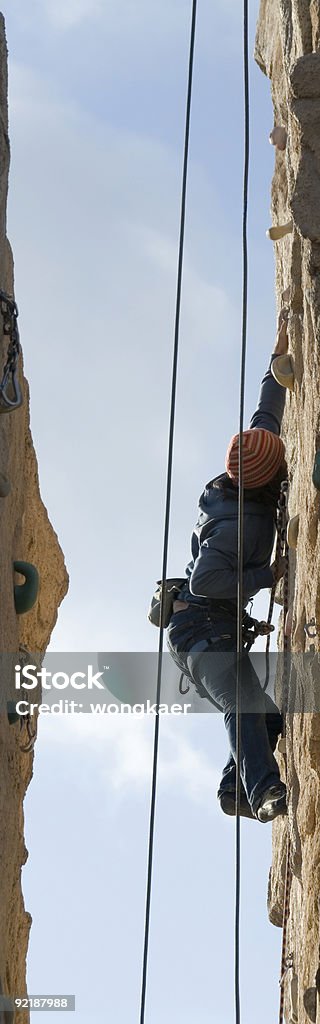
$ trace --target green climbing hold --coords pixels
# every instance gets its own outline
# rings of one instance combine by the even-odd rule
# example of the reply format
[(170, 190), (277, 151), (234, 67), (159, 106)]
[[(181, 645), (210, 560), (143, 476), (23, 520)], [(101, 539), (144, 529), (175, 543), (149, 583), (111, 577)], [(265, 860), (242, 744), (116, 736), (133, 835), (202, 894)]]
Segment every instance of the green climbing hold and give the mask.
[(1, 472), (0, 473), (0, 497), (6, 497), (10, 492), (11, 487), (10, 482), (6, 476)]
[(37, 599), (39, 588), (39, 575), (35, 566), (30, 563), (22, 561), (14, 561), (14, 570), (25, 577), (25, 582), (20, 585), (14, 585), (14, 597), (15, 609), (17, 614), (23, 614), (31, 610)]
[(315, 487), (319, 490), (320, 490), (320, 451), (319, 449), (316, 453), (315, 458), (312, 479), (313, 483)]
[(14, 701), (8, 701), (7, 704), (7, 714), (8, 720), (10, 725), (16, 724), (19, 720), (21, 724), (21, 715), (18, 714), (16, 710), (16, 702)]

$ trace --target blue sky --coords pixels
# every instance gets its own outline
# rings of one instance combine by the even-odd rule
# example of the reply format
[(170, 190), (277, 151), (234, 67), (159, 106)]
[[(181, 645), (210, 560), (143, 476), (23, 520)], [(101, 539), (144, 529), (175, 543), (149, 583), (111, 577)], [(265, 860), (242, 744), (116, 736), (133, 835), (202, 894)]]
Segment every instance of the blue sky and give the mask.
[[(145, 619), (153, 582), (160, 576), (167, 439), (190, 5), (183, 0), (108, 0), (35, 0), (27, 7), (19, 0), (3, 3), (9, 50), (11, 164), (8, 227), (15, 258), (15, 280), (26, 372), (31, 384), (32, 431), (38, 456), (42, 495), (64, 550), (71, 581), (52, 639), (51, 650), (156, 650), (157, 636)], [(138, 1020), (153, 723), (122, 720), (96, 721), (86, 716), (80, 720), (41, 720), (33, 781), (25, 804), (29, 860), (22, 876), (26, 903), (33, 916), (28, 968), (29, 992), (63, 990), (76, 993), (75, 1024), (111, 1018), (119, 1024)], [(200, 0), (196, 41), (169, 572), (180, 576), (189, 557), (189, 542), (198, 496), (205, 482), (223, 469), (225, 446), (237, 428), (241, 314), (241, 221), (243, 124), (241, 6), (233, 0)], [(228, 749), (220, 715), (195, 715), (186, 721), (162, 722), (146, 1024), (233, 1022), (233, 943), (234, 827), (218, 809), (214, 794)], [(266, 240), (274, 156), (267, 137), (273, 123), (269, 85), (251, 60), (250, 260), (247, 389), (247, 420), (253, 411), (259, 384), (274, 342), (275, 318), (273, 245)], [(243, 822), (242, 968), (243, 1014), (247, 1024), (254, 1023), (258, 998), (261, 1024), (268, 1024), (277, 1006), (280, 935), (267, 921), (266, 892), (271, 853), (270, 828)], [(259, 4), (251, 2), (251, 54)], [(256, 603), (256, 614), (266, 615), (267, 592)], [(262, 962), (264, 995), (261, 1006)]]

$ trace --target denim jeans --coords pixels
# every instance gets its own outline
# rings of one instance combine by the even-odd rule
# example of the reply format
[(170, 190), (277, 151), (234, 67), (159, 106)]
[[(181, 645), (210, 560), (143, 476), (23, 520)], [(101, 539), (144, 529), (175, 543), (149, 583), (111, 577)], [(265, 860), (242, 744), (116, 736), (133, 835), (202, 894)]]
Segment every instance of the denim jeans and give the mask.
[[(181, 671), (195, 684), (202, 684), (217, 709), (223, 712), (230, 745), (230, 755), (222, 773), (222, 777), (218, 792), (218, 797), (227, 791), (235, 792), (236, 778), (236, 695), (237, 663), (235, 621), (225, 616), (213, 620), (204, 609), (189, 605), (189, 609), (173, 614), (167, 633), (167, 640), (170, 653)], [(266, 790), (271, 786), (279, 782), (279, 769), (273, 754), (282, 725), (281, 714), (269, 695), (264, 692), (247, 653), (243, 652), (241, 659), (241, 719), (240, 778), (252, 810), (255, 812)]]

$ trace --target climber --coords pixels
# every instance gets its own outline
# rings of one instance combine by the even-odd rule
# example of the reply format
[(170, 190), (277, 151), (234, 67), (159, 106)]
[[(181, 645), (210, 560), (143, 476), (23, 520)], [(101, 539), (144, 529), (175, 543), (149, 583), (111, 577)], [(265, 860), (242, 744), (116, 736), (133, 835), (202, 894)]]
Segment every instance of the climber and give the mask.
[[(167, 633), (169, 651), (178, 667), (202, 694), (206, 693), (217, 709), (223, 711), (230, 745), (230, 755), (222, 774), (222, 780), (217, 794), (221, 808), (227, 814), (235, 814), (236, 767), (235, 762), (236, 740), (237, 612), (238, 478), (239, 439), (238, 434), (230, 440), (225, 462), (226, 472), (209, 482), (200, 498), (198, 520), (191, 539), (192, 559), (186, 570), (187, 578), (174, 603)], [(285, 391), (276, 381), (271, 372), (271, 365), (274, 358), (287, 352), (287, 310), (282, 309), (279, 317), (276, 342), (269, 367), (262, 381), (257, 410), (252, 417), (249, 429), (243, 433), (244, 522), (243, 591), (243, 606), (262, 589), (273, 587), (276, 569), (275, 563), (270, 564), (274, 540), (276, 516), (281, 483), (287, 476), (284, 445), (279, 436), (284, 407)], [(241, 694), (240, 810), (241, 815), (267, 822), (286, 812), (286, 789), (280, 778), (278, 765), (273, 754), (282, 725), (282, 715), (267, 693), (263, 691), (248, 654), (245, 650), (242, 655)], [(281, 557), (277, 577), (284, 575), (285, 559)], [(274, 628), (263, 622), (261, 632), (266, 634)]]

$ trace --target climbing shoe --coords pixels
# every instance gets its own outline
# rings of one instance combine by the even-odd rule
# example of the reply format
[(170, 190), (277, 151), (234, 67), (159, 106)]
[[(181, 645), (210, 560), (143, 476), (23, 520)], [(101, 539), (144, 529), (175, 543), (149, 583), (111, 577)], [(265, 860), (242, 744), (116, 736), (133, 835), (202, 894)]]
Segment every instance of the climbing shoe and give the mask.
[[(221, 809), (227, 815), (235, 816), (236, 812), (236, 799), (234, 791), (226, 791), (218, 796)], [(252, 811), (244, 791), (240, 793), (240, 817), (254, 818), (255, 817)]]
[(284, 815), (287, 813), (286, 794), (286, 786), (280, 782), (279, 783), (270, 787), (265, 793), (255, 813), (258, 820), (263, 823), (268, 822), (280, 815)]

